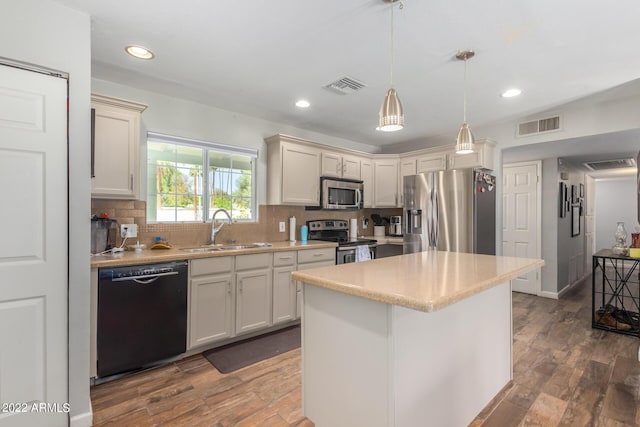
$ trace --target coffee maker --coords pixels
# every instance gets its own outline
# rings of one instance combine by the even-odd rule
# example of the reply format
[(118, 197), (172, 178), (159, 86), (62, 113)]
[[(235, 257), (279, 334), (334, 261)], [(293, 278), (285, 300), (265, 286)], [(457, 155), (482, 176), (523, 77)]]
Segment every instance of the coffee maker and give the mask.
[(389, 233), (387, 233), (391, 236), (401, 236), (403, 235), (402, 224), (402, 216), (390, 216)]
[(116, 244), (116, 239), (118, 227), (117, 221), (115, 220), (104, 218), (98, 218), (94, 216), (91, 221), (91, 253), (94, 254), (100, 253), (113, 248)]

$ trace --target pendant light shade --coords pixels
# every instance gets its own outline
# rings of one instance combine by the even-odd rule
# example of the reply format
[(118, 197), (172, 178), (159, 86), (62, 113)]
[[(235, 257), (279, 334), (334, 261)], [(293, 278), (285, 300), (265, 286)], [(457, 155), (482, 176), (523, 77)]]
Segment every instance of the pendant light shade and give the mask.
[(394, 30), (394, 24), (393, 13), (394, 3), (400, 0), (382, 0), (386, 3), (391, 3), (391, 60), (390, 83), (390, 87), (385, 96), (379, 112), (379, 126), (375, 129), (387, 132), (397, 131), (403, 129), (404, 125), (404, 115), (402, 105), (396, 91), (393, 86), (393, 76)]
[(471, 131), (466, 122), (461, 126), (456, 142), (456, 154), (468, 154), (474, 152), (474, 137)]
[(460, 51), (455, 57), (459, 60), (463, 60), (465, 65), (464, 72), (464, 83), (463, 122), (457, 137), (456, 144), (456, 154), (466, 154), (473, 153), (475, 148), (474, 139), (473, 135), (467, 123), (466, 114), (466, 61), (475, 55), (474, 51), (470, 50), (465, 51)]
[(404, 127), (404, 117), (402, 105), (395, 89), (390, 87), (385, 96), (379, 114), (379, 125), (378, 129), (382, 131), (388, 132), (400, 130)]

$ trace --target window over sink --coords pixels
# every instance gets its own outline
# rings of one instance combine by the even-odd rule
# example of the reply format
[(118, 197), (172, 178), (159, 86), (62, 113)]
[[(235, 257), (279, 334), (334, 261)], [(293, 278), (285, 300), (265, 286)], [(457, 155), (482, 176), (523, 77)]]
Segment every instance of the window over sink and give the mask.
[(170, 222), (207, 222), (216, 209), (224, 208), (230, 213), (233, 220), (254, 221), (256, 213), (255, 183), (257, 150), (148, 132), (147, 138), (147, 223)]

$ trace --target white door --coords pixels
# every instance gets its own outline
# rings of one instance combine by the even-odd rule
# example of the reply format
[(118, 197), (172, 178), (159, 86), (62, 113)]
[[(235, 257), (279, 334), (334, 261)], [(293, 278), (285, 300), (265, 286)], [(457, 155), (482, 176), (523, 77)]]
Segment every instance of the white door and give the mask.
[(31, 409), (33, 404), (44, 403), (58, 406), (59, 412), (44, 414), (36, 413), (13, 413), (0, 410), (0, 426), (67, 426), (68, 420), (63, 404), (68, 402), (67, 337), (68, 252), (67, 169), (67, 80), (38, 73), (0, 65), (0, 179), (3, 185), (2, 208), (0, 212), (1, 241), (0, 254), (0, 402), (28, 404), (17, 409)]
[[(540, 229), (541, 218), (540, 203), (540, 176), (541, 166), (540, 162), (504, 164), (503, 168), (503, 255), (508, 256), (532, 258), (540, 258), (541, 254)], [(540, 268), (527, 274), (512, 280), (512, 290), (532, 294), (539, 294), (541, 290), (540, 277)]]

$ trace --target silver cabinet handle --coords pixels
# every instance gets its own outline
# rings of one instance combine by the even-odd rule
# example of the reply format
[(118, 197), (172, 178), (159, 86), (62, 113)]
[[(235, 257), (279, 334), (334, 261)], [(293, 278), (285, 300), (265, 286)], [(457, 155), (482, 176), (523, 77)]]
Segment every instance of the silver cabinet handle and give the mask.
[(292, 259), (292, 256), (281, 256), (278, 258), (283, 260), (287, 259)]
[(318, 253), (313, 254), (314, 257), (322, 256), (324, 254)]
[(239, 282), (239, 292), (242, 293), (243, 291), (243, 283), (242, 278)]
[(133, 174), (130, 174), (130, 189), (133, 190), (134, 182), (134, 178)]
[(227, 284), (227, 291), (230, 296), (231, 293), (231, 284), (229, 281)]

